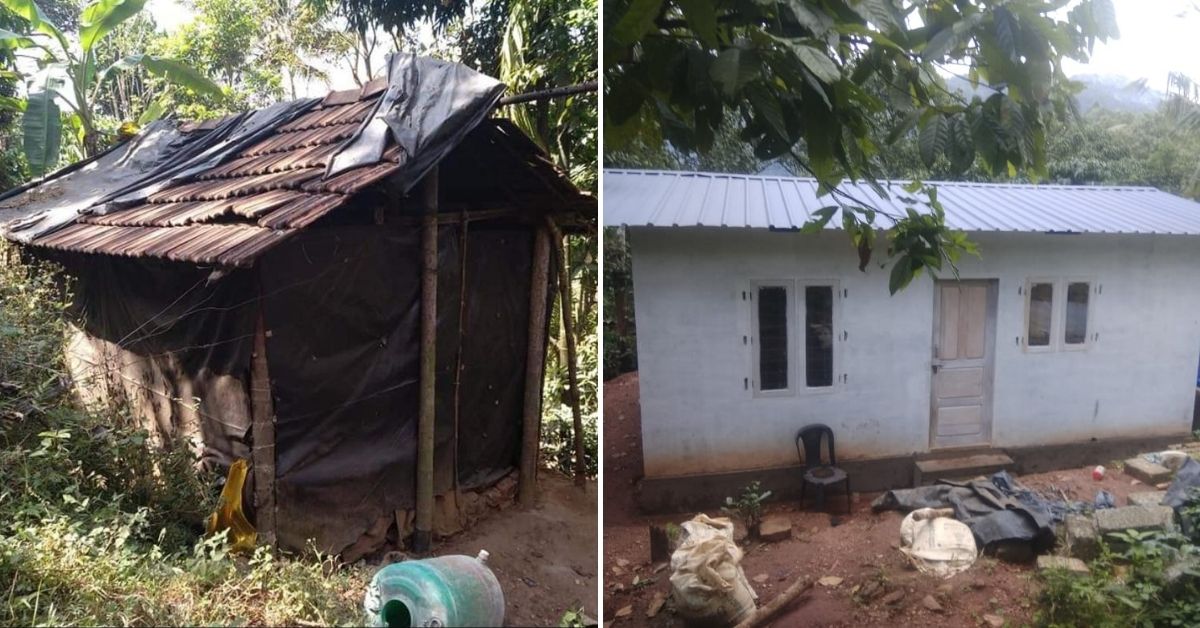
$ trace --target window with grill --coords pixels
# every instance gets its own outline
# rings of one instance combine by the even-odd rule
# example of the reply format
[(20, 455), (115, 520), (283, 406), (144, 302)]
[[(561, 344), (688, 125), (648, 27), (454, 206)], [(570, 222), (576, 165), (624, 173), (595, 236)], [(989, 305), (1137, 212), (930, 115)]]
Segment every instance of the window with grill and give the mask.
[(757, 291), (757, 337), (758, 359), (758, 387), (761, 391), (784, 390), (788, 389), (788, 288), (784, 286), (760, 286)]
[(814, 286), (805, 287), (805, 378), (807, 387), (827, 387), (833, 385), (833, 347), (834, 343), (833, 314), (834, 295), (832, 286)]
[(1053, 283), (1047, 282), (1031, 282), (1029, 286), (1029, 293), (1027, 319), (1027, 345), (1031, 347), (1045, 347), (1050, 345), (1052, 319), (1053, 321)]
[(1089, 305), (1090, 283), (1086, 282), (1069, 282), (1067, 286), (1065, 321), (1064, 330), (1064, 342), (1069, 345), (1081, 345), (1087, 342)]

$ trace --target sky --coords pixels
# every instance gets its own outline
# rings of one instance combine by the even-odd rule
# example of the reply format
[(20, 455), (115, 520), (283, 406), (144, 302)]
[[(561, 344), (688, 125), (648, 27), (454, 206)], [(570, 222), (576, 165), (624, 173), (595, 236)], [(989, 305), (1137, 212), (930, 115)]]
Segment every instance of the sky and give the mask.
[[(1108, 74), (1122, 76), (1131, 80), (1146, 78), (1151, 89), (1166, 90), (1168, 72), (1180, 71), (1200, 81), (1200, 0), (1113, 0), (1122, 37), (1106, 44), (1097, 44), (1090, 63), (1084, 64), (1068, 60), (1064, 64), (1068, 74)], [(161, 27), (171, 31), (190, 20), (192, 13), (180, 0), (150, 0), (147, 6)], [(339, 89), (354, 85), (348, 77), (334, 76), (332, 88)]]

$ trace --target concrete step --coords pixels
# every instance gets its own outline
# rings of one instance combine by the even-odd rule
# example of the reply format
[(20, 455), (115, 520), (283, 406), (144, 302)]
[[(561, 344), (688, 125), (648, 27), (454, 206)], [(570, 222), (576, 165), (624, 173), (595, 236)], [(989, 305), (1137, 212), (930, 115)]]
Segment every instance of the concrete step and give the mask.
[(933, 484), (940, 480), (968, 480), (981, 475), (988, 475), (1001, 470), (1012, 470), (1016, 464), (1005, 452), (997, 450), (988, 450), (981, 452), (965, 452), (954, 455), (947, 455), (917, 460), (914, 469), (914, 486)]

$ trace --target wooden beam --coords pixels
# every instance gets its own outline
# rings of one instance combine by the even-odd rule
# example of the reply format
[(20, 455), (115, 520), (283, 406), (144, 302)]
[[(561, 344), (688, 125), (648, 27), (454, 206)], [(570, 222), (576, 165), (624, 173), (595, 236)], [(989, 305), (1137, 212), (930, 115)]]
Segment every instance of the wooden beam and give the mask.
[(544, 227), (534, 231), (534, 245), (529, 308), (529, 320), (524, 395), (523, 428), (518, 497), (521, 505), (530, 507), (536, 500), (536, 479), (540, 444), (543, 374), (545, 360), (550, 247), (550, 234)]
[(275, 420), (266, 352), (266, 335), (265, 324), (260, 302), (256, 319), (250, 375), (250, 386), (253, 448), (251, 454), (254, 477), (255, 524), (259, 537), (265, 545), (274, 546), (276, 542), (275, 491), (276, 462), (275, 455)]
[(425, 211), (422, 232), (422, 245), (423, 261), (422, 268), (419, 414), (417, 460), (416, 517), (412, 548), (418, 553), (428, 552), (432, 543), (432, 529), (434, 502), (433, 480), (434, 470), (437, 315), (438, 231), (438, 170), (436, 166), (424, 177), (422, 195)]
[(558, 273), (558, 283), (561, 315), (564, 334), (566, 341), (569, 396), (573, 418), (574, 452), (575, 456), (574, 477), (576, 486), (584, 486), (586, 479), (586, 465), (584, 457), (584, 436), (578, 384), (576, 340), (572, 312), (571, 285), (567, 262), (569, 252), (567, 248), (568, 244), (551, 216), (546, 216), (547, 227), (552, 235)]

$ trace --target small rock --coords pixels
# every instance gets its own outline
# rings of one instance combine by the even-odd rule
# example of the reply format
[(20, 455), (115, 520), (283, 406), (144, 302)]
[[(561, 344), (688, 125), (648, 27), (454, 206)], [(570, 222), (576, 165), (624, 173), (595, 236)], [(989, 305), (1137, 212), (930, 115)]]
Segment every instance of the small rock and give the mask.
[(768, 574), (764, 573), (756, 575), (752, 579), (752, 581), (758, 584), (762, 584), (766, 583), (769, 579)]
[(623, 618), (631, 616), (633, 612), (633, 605), (627, 605), (618, 610), (614, 615), (615, 618)]
[(761, 523), (759, 529), (759, 537), (763, 540), (769, 542), (776, 542), (790, 539), (792, 526), (790, 519), (784, 516), (775, 515), (765, 517)]
[(646, 611), (645, 617), (652, 618), (657, 615), (664, 605), (666, 600), (666, 594), (658, 590), (653, 596)]
[(895, 604), (904, 599), (905, 593), (903, 589), (898, 589), (886, 595), (882, 600), (883, 603), (889, 605)]
[(1154, 530), (1172, 532), (1176, 530), (1174, 510), (1168, 506), (1129, 506), (1112, 509), (1103, 509), (1095, 512), (1094, 516), (1098, 533), (1105, 534), (1132, 529), (1140, 531)]
[(520, 579), (528, 586), (532, 588), (538, 585), (537, 581), (531, 578), (527, 577), (521, 577)]
[(942, 584), (937, 587), (936, 592), (940, 595), (950, 595), (953, 591), (953, 585), (949, 584)]
[(835, 576), (826, 576), (818, 579), (818, 584), (827, 587), (835, 587), (839, 585), (843, 582), (843, 578)]
[(630, 561), (623, 558), (619, 558), (616, 562), (617, 566), (622, 568), (626, 568), (630, 565)]
[(618, 566), (611, 567), (611, 573), (615, 576), (622, 576), (626, 573), (625, 570)]
[(859, 595), (862, 600), (870, 601), (877, 597), (882, 591), (882, 587), (878, 580), (871, 580), (862, 585)]
[(931, 611), (940, 613), (944, 610), (940, 603), (931, 595), (926, 595), (922, 601), (922, 605), (927, 609)]
[(1053, 569), (1064, 569), (1070, 572), (1084, 574), (1089, 573), (1089, 569), (1083, 561), (1077, 558), (1061, 556), (1045, 555), (1037, 556), (1037, 567), (1038, 571), (1045, 571)]
[(993, 628), (1003, 628), (1006, 622), (1004, 617), (992, 614), (986, 614), (981, 617), (987, 624)]

